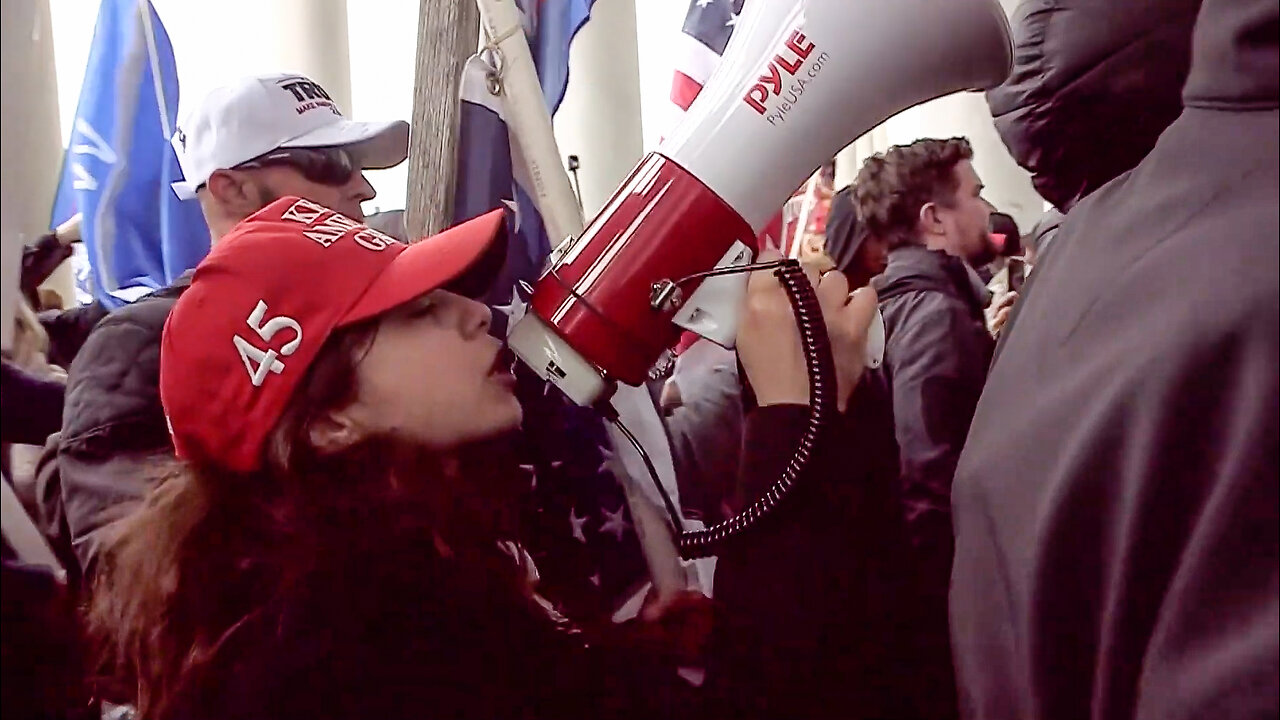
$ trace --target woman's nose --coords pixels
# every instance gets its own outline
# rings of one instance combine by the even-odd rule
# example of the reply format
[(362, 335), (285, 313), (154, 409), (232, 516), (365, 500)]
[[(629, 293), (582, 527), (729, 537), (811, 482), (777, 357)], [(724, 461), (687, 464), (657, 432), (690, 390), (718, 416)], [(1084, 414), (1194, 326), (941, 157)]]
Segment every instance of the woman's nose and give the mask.
[(482, 334), (487, 333), (492, 323), (492, 311), (490, 307), (479, 301), (468, 298), (464, 300), (467, 304), (464, 315), (466, 328), (472, 334)]

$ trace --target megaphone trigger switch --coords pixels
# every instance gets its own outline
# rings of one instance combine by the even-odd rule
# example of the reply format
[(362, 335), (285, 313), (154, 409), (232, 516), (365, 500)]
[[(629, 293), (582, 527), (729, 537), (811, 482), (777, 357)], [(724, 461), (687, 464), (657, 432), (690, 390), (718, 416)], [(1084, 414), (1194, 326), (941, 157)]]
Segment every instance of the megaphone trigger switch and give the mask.
[(651, 288), (650, 305), (652, 309), (662, 312), (671, 312), (679, 308), (683, 302), (683, 293), (676, 283), (668, 279), (665, 279), (654, 283)]

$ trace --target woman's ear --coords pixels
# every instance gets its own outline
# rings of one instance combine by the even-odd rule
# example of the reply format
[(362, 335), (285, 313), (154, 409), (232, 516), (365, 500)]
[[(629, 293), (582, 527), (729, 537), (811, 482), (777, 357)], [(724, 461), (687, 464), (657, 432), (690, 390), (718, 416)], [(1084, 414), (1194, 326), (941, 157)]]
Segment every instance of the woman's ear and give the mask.
[(338, 410), (332, 410), (313, 420), (308, 427), (308, 438), (312, 446), (324, 454), (339, 452), (348, 449), (367, 438), (368, 434), (349, 407)]

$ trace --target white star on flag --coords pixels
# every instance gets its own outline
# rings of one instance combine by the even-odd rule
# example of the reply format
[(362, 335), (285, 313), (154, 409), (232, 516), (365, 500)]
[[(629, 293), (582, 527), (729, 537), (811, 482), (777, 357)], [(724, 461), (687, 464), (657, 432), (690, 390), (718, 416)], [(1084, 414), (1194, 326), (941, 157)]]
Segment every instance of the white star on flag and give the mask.
[(516, 324), (522, 319), (526, 312), (527, 304), (520, 296), (517, 288), (513, 287), (510, 301), (505, 305), (495, 306), (495, 310), (499, 311), (508, 318), (506, 329), (508, 336)]
[(521, 226), (521, 215), (518, 203), (512, 200), (503, 199), (501, 202), (511, 211), (514, 221), (514, 232), (519, 233)]
[(529, 464), (523, 464), (519, 466), (521, 470), (527, 473), (531, 479), (531, 490), (536, 490), (537, 486), (536, 466)]
[(699, 8), (704, 8), (708, 5), (716, 1), (714, 0), (697, 0), (697, 4)]
[(597, 472), (603, 473), (608, 472), (616, 478), (627, 477), (625, 467), (620, 461), (616, 454), (608, 446), (601, 446), (598, 448), (602, 458), (602, 462)]
[(572, 533), (573, 537), (585, 545), (587, 541), (584, 531), (585, 522), (589, 519), (586, 515), (581, 517), (576, 516), (576, 508), (571, 508), (571, 512), (569, 517), (569, 521), (572, 527)]
[(599, 572), (598, 572), (589, 577), (590, 582), (597, 587), (600, 587), (602, 580), (601, 576)]
[(601, 534), (608, 532), (613, 534), (619, 543), (629, 526), (624, 517), (624, 512), (626, 507), (624, 503), (615, 513), (602, 508), (602, 512), (607, 519), (602, 524), (599, 530)]
[(736, 26), (739, 16), (737, 13), (731, 13), (730, 18), (726, 21), (725, 26), (728, 27), (732, 27)]

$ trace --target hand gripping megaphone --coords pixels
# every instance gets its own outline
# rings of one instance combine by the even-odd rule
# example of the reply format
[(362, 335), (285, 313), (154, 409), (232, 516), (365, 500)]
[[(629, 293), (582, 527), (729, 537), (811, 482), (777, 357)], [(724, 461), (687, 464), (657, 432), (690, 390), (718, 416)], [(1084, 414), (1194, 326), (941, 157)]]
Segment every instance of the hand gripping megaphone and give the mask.
[(756, 236), (790, 194), (815, 168), (862, 134), (903, 109), (955, 91), (987, 88), (1002, 82), (1011, 68), (1011, 45), (1007, 19), (997, 0), (749, 0), (718, 67), (676, 130), (639, 163), (581, 235), (568, 238), (553, 251), (547, 270), (534, 287), (527, 312), (508, 334), (509, 346), (522, 361), (580, 405), (596, 405), (608, 397), (615, 382), (641, 385), (656, 362), (685, 328), (727, 347), (733, 346), (748, 276), (733, 269), (749, 266), (757, 256)]

